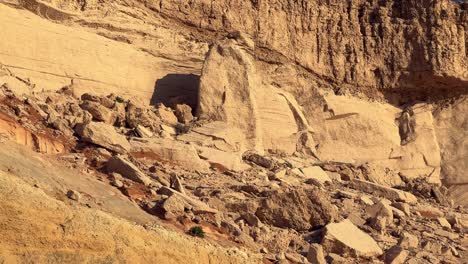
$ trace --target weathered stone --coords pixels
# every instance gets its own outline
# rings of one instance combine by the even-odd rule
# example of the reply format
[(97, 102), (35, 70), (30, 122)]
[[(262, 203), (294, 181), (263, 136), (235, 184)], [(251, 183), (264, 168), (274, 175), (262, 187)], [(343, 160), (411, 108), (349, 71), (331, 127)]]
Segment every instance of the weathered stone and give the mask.
[(170, 108), (168, 108), (161, 104), (162, 105), (159, 105), (156, 111), (157, 111), (157, 113), (161, 119), (162, 122), (166, 124), (173, 125), (177, 124), (178, 120), (176, 116)]
[(166, 219), (176, 218), (177, 217), (184, 214), (185, 208), (185, 202), (182, 198), (178, 197), (180, 196), (172, 195), (163, 202), (162, 207), (165, 211), (165, 215), (164, 215)]
[(444, 216), (444, 213), (440, 210), (437, 208), (427, 205), (421, 205), (417, 207), (416, 210), (420, 215), (426, 218), (434, 219), (439, 218)]
[(411, 214), (410, 206), (408, 204), (399, 202), (395, 202), (391, 204), (393, 205), (392, 206), (404, 212), (406, 216), (410, 216)]
[(109, 173), (119, 173), (124, 177), (134, 181), (140, 183), (147, 185), (152, 183), (151, 179), (147, 176), (141, 171), (132, 163), (128, 161), (121, 156), (114, 156), (106, 163), (106, 168)]
[(251, 213), (245, 213), (240, 217), (243, 219), (251, 226), (257, 227), (262, 226), (262, 224), (258, 217), (255, 215)]
[(450, 229), (451, 229), (451, 225), (450, 224), (447, 220), (446, 218), (440, 217), (438, 218), (437, 219), (438, 223), (443, 227)]
[(182, 183), (180, 179), (177, 175), (173, 173), (170, 178), (170, 187), (175, 190), (183, 194), (185, 194), (185, 188), (184, 188)]
[(177, 118), (177, 120), (181, 123), (186, 124), (190, 123), (193, 119), (192, 111), (191, 107), (185, 104), (177, 104), (175, 107), (175, 114)]
[(135, 130), (140, 137), (145, 138), (149, 138), (153, 136), (153, 133), (148, 129), (140, 125), (137, 125), (136, 129), (135, 127)]
[(66, 195), (67, 195), (68, 198), (75, 201), (79, 201), (81, 198), (81, 194), (77, 191), (73, 190), (69, 190)]
[(266, 168), (271, 170), (274, 169), (277, 164), (276, 163), (273, 159), (266, 157), (254, 152), (250, 152), (250, 151), (243, 154), (243, 159), (251, 162), (262, 167)]
[(324, 225), (338, 218), (337, 211), (329, 201), (327, 196), (321, 191), (317, 189), (290, 188), (279, 190), (263, 192), (264, 197), (261, 201), (260, 205), (255, 214), (262, 222), (283, 228), (292, 228), (299, 231), (304, 231), (316, 226)]
[(321, 184), (330, 183), (332, 182), (328, 175), (323, 170), (321, 167), (317, 166), (313, 166), (309, 167), (301, 168), (301, 170), (303, 174), (306, 178), (309, 178), (314, 179), (321, 183)]
[(210, 207), (204, 203), (198, 200), (192, 198), (186, 195), (167, 187), (163, 186), (159, 189), (159, 193), (170, 196), (175, 195), (182, 199), (189, 205), (192, 207), (191, 209), (193, 213), (198, 214), (210, 213), (211, 214), (216, 214), (218, 211)]
[(242, 159), (240, 154), (232, 152), (227, 152), (219, 150), (213, 148), (201, 147), (195, 146), (199, 153), (199, 157), (209, 162), (211, 167), (223, 171), (227, 170), (234, 171), (242, 171), (251, 167), (244, 163)]
[(94, 120), (97, 121), (101, 121), (105, 123), (113, 125), (115, 123), (116, 119), (117, 116), (115, 112), (97, 102), (89, 101), (84, 101), (80, 106), (82, 109), (88, 111), (92, 115)]
[(399, 246), (395, 246), (386, 251), (384, 258), (384, 260), (385, 264), (401, 264), (405, 263), (406, 258), (408, 257), (409, 253), (407, 250), (405, 250)]
[(170, 162), (184, 167), (188, 170), (209, 171), (209, 166), (208, 162), (202, 160), (193, 146), (169, 139), (152, 138), (150, 139), (135, 139), (131, 140), (132, 150), (134, 152), (138, 152), (146, 156), (147, 158), (162, 161)]
[(340, 255), (349, 254), (354, 257), (362, 256), (365, 257), (379, 256), (383, 253), (381, 249), (373, 239), (368, 235), (355, 226), (348, 220), (341, 221), (343, 222), (328, 224), (325, 228), (325, 233), (322, 239), (322, 245), (327, 252), (335, 253)]
[(418, 248), (419, 242), (418, 238), (414, 235), (411, 234), (407, 232), (403, 232), (398, 243), (398, 245), (404, 248), (411, 249)]
[(352, 179), (351, 186), (355, 189), (383, 197), (393, 201), (402, 201), (413, 204), (417, 202), (417, 198), (413, 194), (403, 191), (388, 187), (380, 185), (366, 181), (356, 179)]
[(307, 255), (307, 259), (310, 263), (319, 264), (326, 264), (326, 262), (322, 245), (318, 244), (311, 244)]
[(80, 124), (75, 128), (75, 132), (81, 137), (81, 140), (98, 145), (115, 152), (123, 154), (129, 151), (131, 147), (125, 136), (122, 135), (116, 132), (115, 128), (113, 126), (103, 123), (93, 122), (85, 124)]
[(390, 205), (389, 202), (383, 200), (373, 205), (366, 210), (367, 215), (371, 220), (371, 225), (376, 229), (380, 231), (384, 231), (386, 227), (393, 224), (393, 213)]

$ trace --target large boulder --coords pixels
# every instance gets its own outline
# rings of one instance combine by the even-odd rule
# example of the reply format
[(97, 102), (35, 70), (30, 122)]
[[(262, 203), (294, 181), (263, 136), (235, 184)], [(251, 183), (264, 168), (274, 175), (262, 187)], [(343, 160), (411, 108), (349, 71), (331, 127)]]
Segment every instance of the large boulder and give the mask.
[(326, 226), (324, 235), (322, 239), (322, 244), (326, 252), (339, 254), (342, 255), (349, 255), (353, 257), (370, 257), (382, 255), (383, 251), (373, 239), (354, 225), (350, 220), (347, 219), (338, 223), (332, 223)]
[(193, 170), (202, 171), (208, 171), (210, 166), (209, 163), (201, 159), (198, 155), (197, 151), (194, 146), (169, 139), (156, 138), (146, 139), (135, 139), (131, 140), (132, 152), (145, 157), (161, 161), (164, 161), (176, 164), (183, 167), (188, 170), (195, 171)]
[(86, 124), (80, 124), (75, 127), (75, 131), (81, 138), (81, 140), (98, 145), (115, 152), (122, 154), (128, 152), (131, 148), (130, 144), (124, 135), (119, 134), (112, 125), (107, 124), (99, 122), (91, 122)]
[(153, 181), (147, 176), (135, 165), (121, 156), (113, 156), (107, 163), (106, 168), (109, 173), (118, 173), (123, 176), (127, 178), (136, 182), (141, 183), (145, 185), (148, 185)]
[(282, 228), (292, 228), (299, 231), (304, 231), (308, 230), (312, 227), (323, 226), (338, 218), (338, 214), (336, 208), (331, 204), (326, 195), (319, 190), (314, 188), (310, 189), (294, 188), (263, 192), (264, 197), (261, 201), (256, 213), (257, 217), (263, 222)]
[[(301, 119), (302, 111), (293, 97), (284, 91), (267, 84), (257, 72), (257, 65), (251, 53), (251, 47), (245, 46), (245, 41), (231, 39), (227, 39), (213, 46), (207, 55), (200, 80), (199, 105), (196, 113), (201, 120), (214, 121), (221, 121), (228, 127), (240, 130), (243, 136), (236, 144), (241, 146), (241, 150), (255, 150), (261, 153), (265, 150), (279, 150), (291, 154), (296, 151), (296, 146), (301, 135), (310, 131), (305, 118)], [(238, 137), (237, 134), (227, 135), (228, 138)]]

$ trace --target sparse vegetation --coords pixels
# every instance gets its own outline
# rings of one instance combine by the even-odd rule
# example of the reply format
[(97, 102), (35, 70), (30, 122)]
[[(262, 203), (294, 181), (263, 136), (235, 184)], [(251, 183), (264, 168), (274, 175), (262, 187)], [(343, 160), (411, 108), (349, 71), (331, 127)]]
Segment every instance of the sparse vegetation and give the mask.
[(189, 234), (195, 237), (205, 238), (203, 237), (205, 237), (205, 233), (202, 227), (200, 226), (195, 226), (191, 228), (190, 227)]

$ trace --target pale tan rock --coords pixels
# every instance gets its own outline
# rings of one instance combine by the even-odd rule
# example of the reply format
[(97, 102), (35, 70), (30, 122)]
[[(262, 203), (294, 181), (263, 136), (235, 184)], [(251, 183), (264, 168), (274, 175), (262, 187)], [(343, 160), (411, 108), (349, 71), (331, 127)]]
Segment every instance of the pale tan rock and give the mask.
[(135, 130), (140, 137), (145, 138), (149, 138), (153, 136), (153, 133), (148, 129), (140, 125), (137, 125), (136, 129), (135, 127)]
[(121, 156), (114, 156), (106, 163), (106, 168), (109, 173), (118, 173), (124, 177), (139, 183), (146, 185), (152, 184), (152, 180), (147, 176), (137, 167), (132, 163)]
[(168, 108), (161, 104), (157, 109), (157, 112), (163, 123), (164, 122), (166, 124), (173, 125), (177, 124), (178, 120), (176, 116), (173, 111), (169, 108)]
[(393, 224), (393, 212), (389, 202), (385, 201), (381, 201), (367, 208), (366, 213), (369, 218), (371, 218), (371, 223), (373, 227), (380, 231), (384, 231), (387, 225), (388, 226), (389, 226)]
[(108, 124), (112, 125), (115, 123), (116, 119), (116, 113), (111, 110), (108, 108), (97, 102), (89, 101), (84, 101), (80, 106), (82, 109), (88, 111), (92, 115), (94, 120), (97, 121), (101, 121)]
[(169, 139), (152, 138), (150, 139), (139, 139), (141, 140), (133, 139), (131, 140), (132, 152), (139, 152), (145, 154), (148, 158), (152, 158), (156, 160), (162, 160), (174, 163), (184, 167), (188, 170), (209, 171), (209, 166), (208, 162), (202, 160), (193, 146)]
[(122, 154), (130, 151), (131, 147), (126, 137), (116, 132), (115, 128), (108, 124), (97, 122), (92, 122), (85, 124), (80, 124), (75, 128), (75, 132), (80, 136), (83, 141), (96, 144), (112, 151)]
[(429, 205), (419, 205), (419, 206), (415, 208), (416, 212), (417, 212), (422, 216), (426, 218), (434, 219), (439, 218), (444, 216), (444, 214), (440, 209), (433, 207)]
[(241, 154), (233, 152), (227, 152), (211, 148), (194, 146), (198, 151), (200, 158), (209, 162), (212, 167), (218, 168), (222, 170), (241, 171), (251, 167), (244, 163), (242, 159)]
[(437, 219), (438, 223), (443, 227), (450, 229), (452, 228), (452, 227), (449, 222), (448, 222), (446, 218), (440, 217), (438, 218)]
[(409, 254), (409, 252), (398, 246), (394, 246), (385, 252), (384, 261), (387, 264), (401, 264), (405, 263), (405, 261)]
[(189, 205), (190, 205), (192, 211), (196, 214), (206, 214), (204, 213), (215, 214), (219, 211), (210, 207), (206, 204), (200, 201), (190, 197), (186, 195), (172, 189), (164, 186), (162, 186), (160, 190), (161, 193), (170, 196), (175, 196), (181, 199)]
[(317, 180), (317, 181), (322, 184), (329, 183), (333, 182), (331, 180), (325, 171), (323, 171), (323, 169), (318, 166), (313, 166), (309, 167), (301, 168), (302, 174), (303, 172), (304, 177)]
[(349, 254), (356, 257), (358, 256), (369, 257), (382, 255), (382, 250), (372, 238), (355, 226), (348, 220), (341, 221), (343, 222), (328, 224), (325, 228), (325, 233), (321, 243), (326, 251), (329, 252), (339, 254)]
[(165, 211), (164, 215), (166, 219), (170, 219), (175, 218), (184, 214), (185, 205), (185, 201), (180, 197), (176, 195), (172, 195), (163, 202), (162, 207)]
[(417, 198), (413, 194), (403, 191), (392, 188), (387, 187), (366, 181), (355, 179), (353, 179), (351, 183), (353, 188), (359, 190), (386, 198), (390, 200), (397, 201), (403, 201), (412, 204), (417, 202)]
[(190, 123), (193, 119), (192, 111), (191, 107), (185, 104), (177, 104), (175, 107), (175, 114), (178, 120), (178, 122), (185, 124), (186, 124)]
[(399, 246), (410, 249), (418, 248), (419, 243), (419, 239), (414, 235), (411, 234), (407, 232), (403, 232), (398, 243)]
[(411, 214), (411, 210), (409, 205), (405, 203), (398, 202), (394, 202), (393, 204), (392, 202), (392, 206), (404, 212), (406, 216), (410, 216)]
[(326, 264), (325, 256), (324, 253), (322, 245), (318, 244), (311, 244), (307, 255), (307, 260), (311, 263), (322, 264)]

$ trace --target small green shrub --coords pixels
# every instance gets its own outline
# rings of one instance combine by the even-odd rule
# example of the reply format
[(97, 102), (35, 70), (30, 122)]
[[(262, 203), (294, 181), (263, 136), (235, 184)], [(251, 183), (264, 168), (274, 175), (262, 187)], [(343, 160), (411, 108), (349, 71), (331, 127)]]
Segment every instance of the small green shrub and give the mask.
[(196, 226), (192, 227), (189, 231), (189, 234), (195, 237), (197, 237), (204, 238), (205, 236), (205, 232), (204, 232), (202, 227), (200, 226)]

